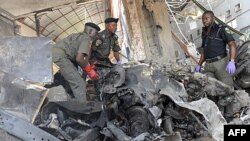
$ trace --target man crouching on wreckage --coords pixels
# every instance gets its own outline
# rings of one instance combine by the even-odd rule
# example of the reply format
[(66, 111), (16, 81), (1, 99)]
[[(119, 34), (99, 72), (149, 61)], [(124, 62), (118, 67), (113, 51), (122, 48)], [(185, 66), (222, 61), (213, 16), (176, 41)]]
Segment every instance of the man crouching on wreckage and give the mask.
[(91, 49), (91, 53), (89, 59), (90, 64), (95, 65), (98, 73), (100, 75), (100, 79), (94, 81), (94, 85), (96, 93), (101, 93), (102, 85), (104, 82), (104, 77), (114, 65), (111, 61), (110, 62), (109, 56), (112, 50), (113, 51), (114, 57), (118, 65), (121, 65), (121, 60), (119, 55), (120, 53), (119, 52), (121, 49), (118, 42), (118, 37), (115, 33), (117, 30), (117, 23), (119, 19), (118, 18), (114, 18), (110, 17), (105, 19), (105, 30), (102, 31), (98, 33), (98, 34), (93, 41)]
[(81, 76), (77, 69), (78, 64), (82, 69), (89, 77), (89, 78), (93, 80), (97, 80), (99, 76), (98, 75), (93, 66), (89, 65), (88, 62), (88, 58), (90, 49), (92, 42), (93, 37), (95, 37), (100, 29), (100, 27), (93, 23), (89, 22), (85, 24), (84, 32), (80, 33), (71, 34), (66, 38), (54, 45), (52, 49), (52, 53), (53, 57), (52, 58), (54, 63), (60, 67), (60, 70), (61, 74), (68, 83), (73, 93), (73, 95), (77, 101), (86, 101), (86, 85), (84, 80)]

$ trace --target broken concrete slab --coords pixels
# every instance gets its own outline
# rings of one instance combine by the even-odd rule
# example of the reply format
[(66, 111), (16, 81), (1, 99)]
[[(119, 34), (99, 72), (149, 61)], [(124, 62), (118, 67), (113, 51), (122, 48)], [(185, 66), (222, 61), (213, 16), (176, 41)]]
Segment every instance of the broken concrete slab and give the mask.
[(13, 37), (6, 37), (0, 38), (0, 70), (6, 73), (8, 73), (22, 79), (34, 82), (46, 83), (50, 83), (53, 81), (52, 66), (52, 59), (51, 46), (52, 42), (49, 38), (41, 37), (20, 37), (17, 36)]
[(5, 110), (12, 114), (25, 120), (31, 122), (33, 122), (35, 117), (43, 102), (47, 94), (47, 89), (44, 88), (40, 86), (35, 87), (35, 85), (34, 84), (30, 84), (26, 82), (22, 82), (22, 80), (16, 80), (19, 79), (9, 74), (4, 73), (0, 73), (1, 74), (0, 81), (0, 107)]
[(202, 98), (202, 99), (196, 101), (188, 102), (185, 100), (187, 96), (187, 94), (184, 87), (180, 82), (179, 85), (178, 89), (174, 89), (168, 85), (166, 85), (166, 87), (162, 89), (160, 93), (164, 95), (166, 95), (172, 99), (176, 104), (180, 106), (188, 109), (193, 110), (203, 115), (207, 123), (207, 128), (210, 133), (214, 139), (218, 141), (222, 141), (223, 139), (223, 129), (225, 124), (228, 124), (219, 110), (216, 104), (212, 101), (206, 98)]

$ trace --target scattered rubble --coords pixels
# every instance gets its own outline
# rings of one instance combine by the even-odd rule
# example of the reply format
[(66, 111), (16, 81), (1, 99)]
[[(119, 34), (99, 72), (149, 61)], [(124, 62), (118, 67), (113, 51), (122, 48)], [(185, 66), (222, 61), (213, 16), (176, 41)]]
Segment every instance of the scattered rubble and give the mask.
[[(78, 102), (73, 99), (70, 91), (64, 79), (57, 73), (53, 84), (48, 84), (42, 87), (21, 79), (17, 79), (13, 74), (4, 73), (0, 75), (1, 81), (0, 101), (1, 107), (0, 112), (0, 123), (3, 122), (6, 124), (0, 124), (1, 129), (23, 140), (39, 139), (44, 140), (81, 141), (155, 141), (161, 140), (168, 141), (191, 141), (210, 140), (223, 141), (223, 126), (226, 124), (250, 124), (250, 98), (248, 93), (239, 84), (237, 90), (219, 81), (204, 74), (198, 73), (194, 73), (191, 68), (191, 64), (188, 60), (179, 60), (175, 63), (167, 64), (163, 66), (152, 62), (147, 63), (131, 62), (123, 65), (107, 66), (102, 65), (97, 66), (99, 74), (103, 74), (98, 83), (88, 80), (87, 89), (88, 101), (84, 102)], [(11, 100), (18, 99), (21, 103), (12, 102)], [(0, 135), (9, 138), (4, 131)], [(236, 75), (241, 76), (242, 71)], [(16, 110), (20, 114), (14, 114)]]
[[(62, 140), (73, 140), (78, 137), (82, 133), (87, 131), (95, 132), (96, 138), (100, 140), (139, 140), (143, 141), (148, 140), (168, 139), (169, 137), (173, 141), (207, 139), (221, 141), (223, 140), (223, 126), (240, 117), (235, 117), (235, 114), (240, 113), (243, 115), (242, 108), (249, 106), (249, 96), (244, 90), (235, 90), (231, 87), (215, 79), (199, 73), (192, 73), (190, 67), (185, 67), (188, 69), (177, 69), (187, 65), (188, 61), (182, 62), (163, 67), (156, 64), (135, 63), (125, 64), (122, 66), (116, 66), (110, 69), (106, 69), (105, 77), (102, 78), (102, 83), (98, 83), (99, 91), (103, 104), (102, 109), (98, 112), (94, 111), (88, 115), (68, 109), (69, 104), (64, 106), (56, 105), (57, 109), (47, 115), (43, 120), (47, 122), (50, 118), (51, 114), (57, 117), (59, 122), (56, 127), (63, 131), (63, 134), (53, 134)], [(70, 127), (74, 129), (75, 132), (64, 127), (64, 122), (69, 122), (68, 119), (72, 122)], [(247, 110), (244, 110), (244, 117), (248, 120)], [(78, 127), (86, 125), (87, 128), (83, 129)], [(64, 113), (63, 121), (60, 113)], [(242, 120), (241, 124), (248, 123)], [(65, 133), (69, 138), (65, 137)]]

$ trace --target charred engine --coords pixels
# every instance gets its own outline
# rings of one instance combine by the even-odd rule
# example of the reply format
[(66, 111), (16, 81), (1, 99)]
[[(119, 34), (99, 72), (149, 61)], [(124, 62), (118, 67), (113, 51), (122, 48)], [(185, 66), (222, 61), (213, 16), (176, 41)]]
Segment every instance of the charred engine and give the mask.
[[(100, 93), (101, 98), (104, 103), (105, 107), (104, 107), (107, 112), (109, 124), (115, 125), (111, 128), (109, 125), (105, 128), (110, 129), (105, 132), (106, 136), (113, 134), (115, 136), (108, 136), (114, 140), (154, 140), (172, 137), (172, 140), (189, 140), (206, 136), (212, 136), (206, 131), (206, 127), (201, 126), (205, 124), (204, 119), (202, 116), (196, 113), (196, 115), (189, 110), (181, 107), (176, 104), (168, 96), (161, 94), (161, 89), (165, 89), (167, 84), (172, 83), (173, 87), (181, 88), (178, 82), (168, 76), (166, 72), (155, 67), (144, 65), (132, 66), (125, 66), (125, 70), (122, 66), (114, 66), (107, 74), (98, 87), (101, 88)], [(114, 132), (119, 130), (125, 134), (118, 135), (119, 132)], [(108, 134), (107, 131), (113, 132)]]
[[(75, 101), (50, 101), (44, 106), (41, 112), (41, 118), (37, 120), (36, 125), (62, 140), (74, 140), (74, 141), (94, 138), (91, 140), (97, 140), (124, 141), (128, 140), (141, 141), (150, 141), (163, 139), (177, 141), (185, 140), (187, 141), (196, 138), (207, 137), (211, 138), (212, 136), (208, 131), (205, 119), (197, 109), (190, 109), (183, 105), (177, 104), (179, 100), (187, 102), (188, 97), (182, 84), (174, 79), (167, 73), (166, 69), (159, 69), (159, 66), (151, 66), (147, 64), (126, 64), (128, 65), (121, 66), (117, 65), (111, 68), (106, 67), (101, 70), (103, 75), (98, 82), (92, 82), (98, 90), (97, 93), (99, 98), (85, 103), (79, 103)], [(177, 96), (182, 98), (180, 99), (176, 98), (171, 96)]]
[(103, 67), (98, 68), (98, 72), (101, 76), (98, 82), (88, 81), (95, 87), (97, 99), (84, 103), (78, 103), (74, 101), (54, 102), (50, 102), (44, 106), (41, 115), (41, 120), (37, 125), (62, 140), (72, 140), (76, 141), (85, 139), (96, 140), (121, 141), (150, 141), (157, 140), (186, 141), (205, 138), (209, 139), (222, 140), (223, 130), (224, 124), (231, 123), (248, 124), (250, 120), (249, 103), (250, 100), (248, 94), (242, 90), (234, 90), (234, 88), (204, 74), (191, 72), (188, 62), (183, 61), (175, 64), (171, 64), (167, 66), (161, 66), (157, 64), (133, 63), (122, 65), (116, 65), (112, 67)]

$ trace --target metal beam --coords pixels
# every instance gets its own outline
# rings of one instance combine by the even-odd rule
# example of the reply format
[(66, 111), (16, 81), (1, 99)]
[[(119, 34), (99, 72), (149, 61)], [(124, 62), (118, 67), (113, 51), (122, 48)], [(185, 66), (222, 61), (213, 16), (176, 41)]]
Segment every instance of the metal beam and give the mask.
[(102, 22), (103, 20), (102, 19), (99, 11), (100, 11), (98, 7), (97, 2), (95, 4), (99, 14), (99, 16), (101, 20)]
[(52, 34), (55, 30), (50, 31), (47, 35), (45, 35), (43, 36), (47, 37)]
[[(0, 128), (17, 137), (23, 140), (28, 141), (38, 140), (43, 141), (60, 141), (59, 139), (46, 132), (30, 123), (26, 121), (12, 115), (2, 109), (0, 109)], [(5, 139), (0, 139), (3, 140), (7, 140)]]
[(33, 27), (25, 23), (22, 23), (25, 25), (35, 31), (37, 30)]
[(63, 29), (61, 30), (69, 35), (69, 33), (65, 32), (65, 30), (60, 26), (52, 19), (50, 19), (52, 18), (46, 15), (52, 22), (53, 20), (53, 23), (59, 27), (61, 29)]
[[(23, 24), (34, 30), (34, 31), (36, 31), (36, 28), (35, 28), (25, 23), (24, 21)], [(30, 19), (33, 22), (35, 23), (35, 21), (29, 17), (26, 18)], [(47, 29), (46, 30), (49, 32)], [(40, 26), (41, 28), (42, 26)], [(43, 33), (42, 35), (44, 35)], [(41, 31), (40, 34), (41, 34)], [(22, 23), (22, 22), (21, 22)]]
[(71, 3), (70, 3), (57, 6), (43, 9), (35, 11), (30, 12), (16, 17), (16, 19), (22, 18), (25, 17), (32, 16), (36, 13), (47, 12), (48, 11), (52, 11), (57, 8), (60, 7), (65, 6), (65, 7), (70, 4), (74, 4), (75, 2)]
[(87, 7), (86, 6), (86, 5), (83, 6), (85, 7), (87, 14), (88, 12), (89, 19), (90, 17), (91, 22), (93, 22), (93, 21), (91, 17)]
[(82, 21), (82, 20), (78, 14), (78, 12), (77, 14), (75, 10), (74, 10), (72, 6), (71, 7), (73, 12), (75, 13), (79, 20), (80, 21), (82, 22), (83, 26), (85, 25)]
[(35, 19), (36, 31), (38, 38), (40, 35), (40, 20), (37, 15), (38, 13), (35, 14)]
[[(51, 24), (53, 23), (53, 21), (49, 22), (47, 25), (44, 26), (44, 28), (41, 31), (42, 34), (44, 31)], [(54, 21), (58, 20), (59, 19), (62, 18), (63, 16), (60, 16), (57, 18)], [(66, 15), (72, 12), (72, 11), (68, 12), (63, 15)], [(74, 10), (78, 9), (79, 7), (75, 8)], [(71, 6), (72, 7), (72, 6)], [(73, 8), (72, 8), (73, 9)]]
[(106, 0), (103, 0), (104, 13), (104, 17), (106, 20), (107, 16), (107, 5)]
[(15, 19), (13, 15), (7, 11), (1, 8), (0, 9), (0, 15), (1, 15), (6, 18), (12, 21), (16, 20)]
[[(57, 35), (53, 40), (54, 41), (58, 40), (57, 39), (62, 33), (71, 28), (72, 27), (69, 27), (67, 28), (62, 32)], [(90, 16), (96, 15), (97, 14), (101, 12), (105, 12), (103, 11), (104, 10), (100, 11), (99, 12), (92, 15)], [(74, 25), (75, 25), (83, 21), (79, 21), (73, 24)], [(91, 16), (88, 17), (86, 18), (88, 18)], [(85, 20), (84, 18), (83, 20)], [(99, 22), (98, 24), (100, 24)]]
[[(73, 28), (77, 31), (75, 32), (79, 32), (73, 25), (72, 24), (64, 14), (62, 13), (60, 9), (57, 10), (63, 15), (63, 16), (71, 25), (72, 26), (73, 26)], [(72, 11), (71, 10), (71, 12), (72, 12)]]
[[(244, 34), (239, 31), (235, 29), (230, 26), (229, 26), (224, 22), (220, 20), (220, 19), (215, 16), (215, 20), (221, 24), (225, 26), (232, 31), (237, 34), (241, 36), (244, 35)], [(208, 10), (198, 2), (196, 0), (192, 0), (201, 10), (206, 11)]]
[(86, 1), (80, 0), (75, 2), (77, 3), (75, 4), (82, 4), (80, 5), (87, 4), (97, 2), (101, 2), (103, 0), (96, 0), (88, 1), (84, 0)]

